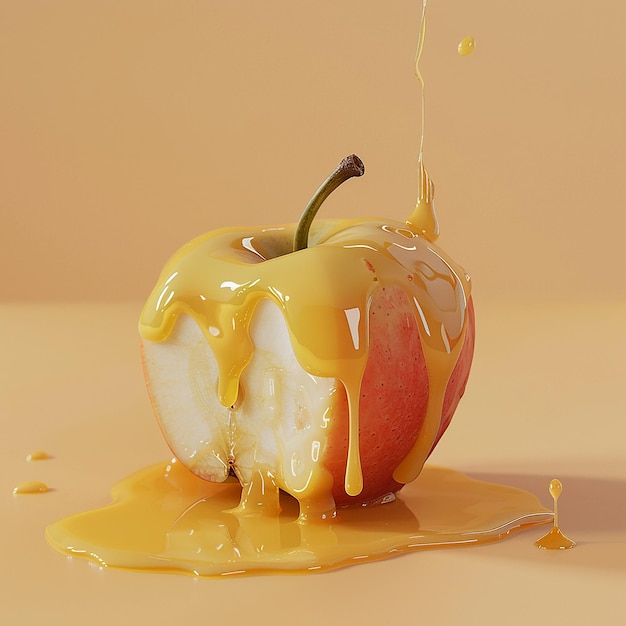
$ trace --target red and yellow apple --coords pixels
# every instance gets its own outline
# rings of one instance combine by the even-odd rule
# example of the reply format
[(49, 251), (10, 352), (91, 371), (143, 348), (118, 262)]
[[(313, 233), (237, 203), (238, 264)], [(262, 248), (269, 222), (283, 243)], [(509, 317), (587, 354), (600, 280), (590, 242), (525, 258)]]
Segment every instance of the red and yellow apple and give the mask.
[(420, 228), (419, 218), (403, 224), (381, 219), (311, 221), (324, 198), (347, 177), (364, 173), (358, 157), (349, 157), (315, 194), (298, 226), (222, 229), (208, 233), (186, 244), (169, 260), (144, 308), (140, 322), (144, 369), (150, 397), (165, 437), (176, 457), (196, 475), (218, 483), (236, 475), (243, 487), (241, 510), (277, 511), (279, 488), (299, 499), (302, 520), (333, 516), (336, 506), (371, 503), (384, 498), (415, 478), (450, 422), (468, 379), (474, 344), (474, 321), (469, 278), (435, 243), (431, 226)]

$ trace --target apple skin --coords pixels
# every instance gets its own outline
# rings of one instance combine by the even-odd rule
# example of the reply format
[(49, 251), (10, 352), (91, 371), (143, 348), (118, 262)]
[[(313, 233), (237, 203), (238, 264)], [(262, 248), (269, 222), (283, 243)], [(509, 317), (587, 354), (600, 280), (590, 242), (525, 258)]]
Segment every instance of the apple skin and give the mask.
[[(423, 426), (429, 395), (427, 367), (415, 318), (411, 312), (408, 298), (400, 288), (384, 288), (375, 296), (370, 309), (370, 342), (367, 365), (363, 376), (359, 411), (360, 429), (360, 451), (364, 487), (357, 497), (347, 495), (344, 488), (344, 479), (348, 447), (348, 406), (345, 391), (337, 396), (333, 412), (334, 426), (330, 431), (323, 463), (333, 476), (333, 497), (337, 506), (367, 503), (378, 499), (385, 494), (397, 492), (404, 486), (393, 478), (394, 470), (406, 456), (417, 439)], [(464, 392), (471, 368), (475, 336), (475, 320), (471, 297), (468, 303), (468, 324), (463, 346), (447, 386), (444, 401), (441, 423), (432, 450), (447, 428)]]

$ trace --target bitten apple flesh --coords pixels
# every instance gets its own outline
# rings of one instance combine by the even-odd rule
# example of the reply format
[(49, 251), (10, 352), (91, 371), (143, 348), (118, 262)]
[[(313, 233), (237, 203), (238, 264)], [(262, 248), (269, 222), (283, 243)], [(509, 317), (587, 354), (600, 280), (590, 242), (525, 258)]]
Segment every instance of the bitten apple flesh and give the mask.
[(355, 222), (326, 220), (313, 227), (310, 248), (286, 255), (293, 227), (214, 231), (186, 245), (168, 263), (142, 314), (144, 368), (150, 396), (164, 435), (175, 455), (195, 474), (217, 483), (235, 474), (245, 488), (242, 504), (282, 489), (299, 499), (303, 518), (331, 516), (335, 506), (370, 503), (396, 491), (415, 477), (449, 423), (467, 382), (474, 345), (474, 319), (469, 290), (469, 277), (434, 244), (400, 224), (371, 220)]

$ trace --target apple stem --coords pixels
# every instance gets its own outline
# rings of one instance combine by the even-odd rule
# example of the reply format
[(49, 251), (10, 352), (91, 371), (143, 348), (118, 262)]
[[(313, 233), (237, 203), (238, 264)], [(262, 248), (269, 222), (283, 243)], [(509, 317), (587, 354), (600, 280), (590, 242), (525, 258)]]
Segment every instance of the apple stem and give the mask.
[(335, 169), (318, 189), (308, 203), (298, 223), (294, 236), (293, 251), (302, 250), (308, 246), (308, 239), (310, 228), (314, 218), (322, 204), (331, 193), (344, 182), (352, 177), (364, 175), (365, 170), (365, 166), (359, 157), (353, 154), (343, 159)]

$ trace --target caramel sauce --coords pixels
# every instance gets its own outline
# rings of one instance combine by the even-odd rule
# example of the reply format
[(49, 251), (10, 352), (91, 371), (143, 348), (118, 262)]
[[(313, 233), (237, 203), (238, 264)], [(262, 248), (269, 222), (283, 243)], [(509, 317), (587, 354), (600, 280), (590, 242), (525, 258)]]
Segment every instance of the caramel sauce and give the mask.
[(49, 460), (51, 457), (49, 454), (42, 450), (38, 450), (32, 452), (27, 455), (26, 460), (28, 462), (45, 460)]
[[(219, 368), (218, 397), (225, 408), (236, 404), (240, 387), (239, 379), (254, 350), (248, 330), (256, 306), (263, 297), (273, 300), (284, 313), (296, 359), (309, 374), (340, 380), (347, 392), (350, 418), (349, 443), (345, 488), (348, 495), (360, 494), (362, 483), (358, 441), (358, 416), (361, 380), (367, 362), (369, 338), (367, 325), (369, 306), (376, 289), (398, 285), (408, 295), (421, 339), (429, 375), (429, 402), (423, 429), (409, 454), (395, 471), (394, 478), (401, 483), (408, 483), (419, 474), (439, 430), (446, 387), (463, 345), (467, 324), (467, 305), (471, 286), (466, 272), (433, 243), (402, 224), (374, 219), (321, 221), (313, 225), (307, 250), (275, 256), (293, 237), (294, 226), (220, 230), (207, 233), (184, 246), (168, 262), (140, 317), (139, 331), (144, 340), (165, 341), (181, 313), (194, 317), (214, 354)], [(312, 481), (303, 497), (321, 490)]]
[(12, 493), (16, 495), (21, 494), (35, 494), (44, 493), (49, 491), (49, 487), (44, 483), (40, 481), (30, 480), (32, 481), (25, 481), (19, 484), (13, 489)]
[(461, 56), (467, 56), (474, 52), (475, 48), (475, 41), (473, 37), (469, 36), (463, 39), (458, 45), (458, 54)]
[[(376, 219), (314, 222), (307, 248), (291, 254), (294, 226), (218, 230), (189, 242), (169, 260), (143, 310), (138, 328), (144, 341), (166, 341), (181, 314), (193, 316), (217, 360), (219, 371), (217, 394), (222, 405), (235, 409), (240, 400), (240, 377), (255, 351), (248, 330), (257, 305), (265, 297), (278, 305), (284, 315), (296, 359), (310, 375), (338, 379), (346, 389), (349, 408), (349, 435), (345, 490), (350, 495), (359, 495), (363, 484), (359, 453), (359, 402), (361, 381), (368, 358), (368, 308), (377, 289), (398, 285), (410, 298), (428, 370), (429, 399), (423, 428), (408, 455), (395, 470), (394, 479), (407, 484), (398, 495), (388, 494), (375, 504), (339, 509), (333, 517), (307, 519), (300, 508), (313, 498), (332, 498), (328, 472), (319, 471), (295, 498), (283, 492), (279, 468), (257, 467), (243, 491), (235, 479), (213, 484), (194, 475), (177, 460), (143, 470), (115, 485), (113, 505), (67, 518), (47, 527), (47, 540), (62, 553), (86, 557), (103, 567), (190, 573), (197, 576), (221, 576), (253, 573), (326, 570), (426, 548), (481, 544), (498, 540), (522, 528), (551, 521), (553, 516), (530, 494), (513, 488), (477, 481), (453, 471), (424, 465), (439, 431), (446, 388), (462, 348), (468, 324), (469, 275), (434, 244), (440, 232), (434, 208), (434, 187), (423, 164), (424, 122), (424, 82), (419, 65), (424, 40), (426, 4), (424, 0), (415, 68), (422, 92), (422, 131), (419, 154), (418, 201), (406, 224)], [(330, 510), (333, 506), (315, 505), (319, 510)]]
[(261, 515), (257, 507), (266, 507), (267, 499), (251, 492), (244, 508), (240, 506), (240, 486), (236, 483), (210, 483), (195, 476), (180, 463), (174, 461), (147, 468), (125, 479), (113, 488), (114, 505), (68, 517), (48, 527), (46, 534), (50, 544), (63, 553), (87, 558), (101, 566), (136, 570), (186, 573), (198, 576), (222, 576), (260, 573), (315, 572), (388, 557), (421, 549), (482, 544), (498, 540), (526, 527), (552, 521), (552, 515), (532, 494), (509, 487), (478, 481), (448, 469), (426, 466), (417, 480), (385, 503), (374, 506), (340, 509), (335, 519), (322, 523), (302, 524), (298, 522), (298, 502), (290, 496), (270, 488), (276, 497), (273, 512), (264, 508)]
[(552, 529), (544, 536), (537, 540), (535, 544), (538, 548), (552, 550), (558, 550), (569, 549), (575, 547), (576, 543), (563, 534), (558, 525), (558, 499), (562, 492), (562, 483), (557, 479), (553, 479), (549, 485), (549, 491), (553, 499), (554, 505), (554, 519)]

